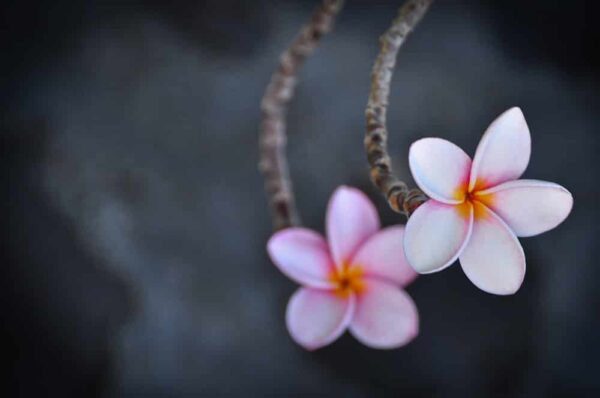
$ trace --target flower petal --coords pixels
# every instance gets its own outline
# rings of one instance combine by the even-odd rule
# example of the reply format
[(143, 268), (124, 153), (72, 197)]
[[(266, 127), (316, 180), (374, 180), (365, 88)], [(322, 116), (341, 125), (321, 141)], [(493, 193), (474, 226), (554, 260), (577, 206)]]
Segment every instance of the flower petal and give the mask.
[(291, 279), (301, 284), (319, 288), (332, 288), (333, 284), (328, 279), (334, 269), (332, 261), (329, 254), (327, 244), (322, 236), (311, 230), (303, 228), (287, 228), (276, 233), (271, 237), (267, 245), (267, 250), (271, 259), (278, 268), (287, 276)]
[(572, 208), (573, 198), (570, 192), (558, 184), (536, 180), (518, 180), (509, 181), (478, 193), (478, 199), (503, 219), (517, 236), (526, 237), (536, 235), (552, 229), (565, 220)]
[(525, 170), (529, 161), (531, 150), (531, 141), (530, 132), (521, 109), (516, 106), (506, 111), (493, 121), (484, 134), (477, 148), (473, 161), (469, 184), (469, 190), (482, 190), (506, 181), (518, 179)]
[(492, 294), (505, 295), (516, 293), (523, 281), (526, 269), (524, 252), (517, 238), (507, 225), (492, 211), (480, 203), (475, 202), (475, 220), (470, 240), (460, 256), (460, 263), (467, 277), (480, 289)]
[(417, 141), (412, 144), (409, 151), (409, 164), (413, 177), (420, 188), (429, 196), (438, 201), (449, 204), (460, 204), (464, 199), (468, 182), (471, 165), (471, 159), (461, 148), (446, 140), (438, 138), (425, 138)]
[(450, 265), (456, 260), (469, 239), (473, 222), (473, 212), (471, 204), (468, 202), (455, 206), (444, 204), (433, 200), (429, 200), (419, 207), (407, 221), (404, 240), (404, 247), (407, 260), (414, 270), (422, 274), (430, 273), (442, 270)]
[(372, 348), (387, 349), (396, 348), (406, 344), (415, 338), (419, 330), (419, 319), (417, 310), (413, 301), (406, 292), (390, 284), (384, 282), (369, 280), (367, 290), (356, 297), (356, 309), (350, 325), (350, 332), (362, 343)]
[(360, 267), (364, 271), (364, 275), (383, 279), (400, 286), (405, 286), (414, 280), (417, 274), (408, 264), (403, 248), (404, 226), (394, 226), (383, 229), (367, 240), (360, 248), (355, 256), (352, 260), (352, 265)]
[(352, 258), (356, 251), (367, 239), (378, 231), (380, 226), (378, 214), (374, 206), (365, 194), (357, 189), (345, 186), (340, 186), (333, 194), (328, 206), (326, 224), (327, 234), (330, 250), (334, 261), (337, 266), (341, 267)]
[(329, 344), (338, 338), (345, 330), (349, 324), (354, 312), (355, 302), (354, 294), (346, 297), (341, 297), (330, 291), (307, 288), (299, 288), (291, 298), (288, 304), (286, 314), (286, 324), (291, 337), (300, 345), (309, 350), (314, 350)]

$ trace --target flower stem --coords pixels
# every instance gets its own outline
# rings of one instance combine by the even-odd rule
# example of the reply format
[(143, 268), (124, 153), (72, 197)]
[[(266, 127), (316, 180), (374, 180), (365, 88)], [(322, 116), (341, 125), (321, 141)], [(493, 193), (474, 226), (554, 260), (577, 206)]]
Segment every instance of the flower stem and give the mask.
[(431, 4), (433, 0), (408, 0), (400, 9), (398, 15), (389, 28), (380, 38), (380, 51), (374, 63), (371, 75), (372, 79), (371, 88), (366, 109), (366, 133), (364, 143), (370, 168), (370, 175), (372, 181), (385, 197), (390, 207), (395, 211), (404, 214), (408, 217), (417, 207), (428, 199), (420, 190), (410, 188), (393, 174), (391, 160), (387, 148), (388, 134), (386, 124), (386, 117), (391, 81), (399, 49), (404, 43), (407, 37), (423, 17)]
[(307, 57), (313, 52), (319, 43), (321, 37), (332, 29), (335, 18), (343, 6), (343, 0), (323, 0), (322, 4), (314, 11), (309, 21), (302, 29), (290, 46), (281, 54), (279, 66), (273, 74), (261, 102), (262, 118), (259, 141), (260, 149), (260, 158), (259, 167), (265, 179), (265, 187), (271, 207), (274, 229), (278, 230), (290, 226), (300, 224), (300, 218), (297, 210), (285, 152), (286, 142), (286, 111), (287, 105), (293, 96), (297, 78), (297, 73)]

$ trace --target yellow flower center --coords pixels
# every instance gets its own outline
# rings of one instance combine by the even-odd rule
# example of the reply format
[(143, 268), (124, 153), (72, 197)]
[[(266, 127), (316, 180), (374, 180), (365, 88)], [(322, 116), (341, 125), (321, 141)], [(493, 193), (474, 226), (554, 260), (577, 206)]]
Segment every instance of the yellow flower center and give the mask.
[(363, 269), (359, 266), (345, 263), (340, 269), (334, 269), (331, 274), (329, 279), (336, 285), (335, 293), (341, 297), (347, 297), (352, 293), (360, 294), (365, 288), (364, 274)]
[(462, 202), (457, 205), (457, 209), (461, 215), (466, 218), (470, 216), (471, 206), (474, 212), (474, 217), (476, 220), (485, 218), (487, 213), (484, 208), (493, 206), (494, 194), (482, 194), (481, 191), (485, 189), (486, 185), (485, 181), (478, 179), (471, 190), (468, 189), (468, 182), (461, 184), (455, 191), (454, 198)]

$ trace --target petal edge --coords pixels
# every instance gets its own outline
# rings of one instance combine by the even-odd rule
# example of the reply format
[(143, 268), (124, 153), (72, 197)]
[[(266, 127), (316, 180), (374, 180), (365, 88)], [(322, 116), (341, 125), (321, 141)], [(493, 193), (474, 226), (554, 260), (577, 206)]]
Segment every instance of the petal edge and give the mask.
[(355, 305), (355, 298), (352, 294), (346, 298), (337, 297), (333, 292), (308, 288), (299, 288), (290, 299), (286, 311), (286, 325), (293, 340), (306, 349), (311, 351), (325, 346), (333, 342), (345, 331), (353, 316)]
[(404, 244), (405, 253), (409, 264), (417, 273), (426, 274), (440, 271), (451, 265), (457, 259), (469, 240), (473, 223), (473, 207), (467, 202), (458, 206), (446, 205), (432, 199), (419, 206), (409, 219), (406, 225)]
[(408, 294), (403, 290), (385, 282), (369, 281), (368, 290), (357, 297), (355, 313), (349, 327), (351, 334), (362, 343), (372, 348), (383, 349), (391, 349), (400, 347), (407, 344), (417, 336), (419, 331), (419, 318), (416, 306)]
[(339, 268), (349, 261), (359, 248), (365, 241), (379, 230), (380, 225), (378, 213), (373, 204), (363, 192), (357, 189), (346, 186), (341, 186), (335, 190), (328, 204), (326, 219), (326, 224), (327, 236), (331, 254), (335, 264)]
[(508, 295), (516, 293), (522, 284), (525, 274), (526, 266), (524, 252), (516, 236), (498, 215), (483, 205), (476, 202), (476, 212), (480, 215), (474, 223), (471, 237), (469, 242), (461, 254), (459, 259), (463, 270), (471, 282), (485, 292), (498, 295)]
[(478, 199), (503, 219), (518, 237), (528, 237), (537, 235), (552, 229), (564, 221), (570, 213), (573, 205), (573, 198), (571, 193), (563, 187), (554, 183), (537, 180), (517, 180), (509, 181), (478, 193)]
[(468, 183), (471, 166), (471, 159), (462, 149), (451, 142), (440, 138), (428, 137), (414, 142), (409, 149), (409, 166), (414, 179), (418, 186), (431, 198), (446, 204), (457, 204), (463, 202)]
[(279, 270), (291, 279), (300, 284), (310, 286), (317, 288), (330, 288), (334, 285), (327, 279), (333, 270), (333, 262), (330, 257), (328, 250), (327, 244), (321, 235), (309, 229), (295, 227), (285, 229), (277, 232), (270, 238), (267, 244), (267, 251), (271, 259)]
[(531, 139), (530, 132), (521, 109), (517, 107), (513, 107), (503, 113), (495, 119), (485, 131), (477, 147), (473, 161), (469, 181), (469, 190), (482, 190), (504, 182), (517, 179), (523, 174), (529, 162), (531, 151)]
[(403, 248), (404, 226), (393, 226), (382, 229), (366, 241), (360, 248), (352, 260), (352, 264), (362, 267), (366, 276), (371, 276), (383, 279), (402, 287), (406, 286), (417, 277), (417, 273), (409, 266)]

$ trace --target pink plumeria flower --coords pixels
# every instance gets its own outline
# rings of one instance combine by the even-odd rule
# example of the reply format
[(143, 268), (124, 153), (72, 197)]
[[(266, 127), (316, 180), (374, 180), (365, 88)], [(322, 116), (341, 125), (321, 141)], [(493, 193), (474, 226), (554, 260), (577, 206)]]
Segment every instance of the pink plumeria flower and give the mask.
[(401, 245), (404, 229), (401, 225), (381, 229), (376, 208), (360, 190), (343, 186), (334, 192), (328, 206), (326, 221), (327, 242), (319, 233), (303, 228), (289, 228), (275, 233), (268, 242), (267, 248), (272, 261), (285, 275), (302, 285), (291, 298), (287, 306), (286, 319), (287, 327), (293, 339), (306, 349), (313, 350), (329, 344), (338, 338), (348, 328), (355, 338), (370, 347), (385, 349), (400, 347), (411, 341), (418, 334), (418, 314), (415, 304), (406, 292), (401, 289), (412, 281), (417, 275), (407, 263)]
[(523, 114), (519, 108), (514, 107), (503, 113), (488, 127), (477, 148), (473, 162), (462, 149), (450, 142), (439, 138), (424, 138), (412, 144), (409, 154), (410, 169), (418, 186), (431, 198), (416, 210), (407, 222), (404, 245), (408, 262), (418, 272), (424, 274), (442, 270), (458, 259), (467, 277), (479, 288), (492, 294), (505, 295), (515, 293), (523, 282), (526, 264), (523, 250), (517, 238), (533, 236), (552, 229), (562, 222), (570, 212), (573, 202), (572, 195), (560, 185), (538, 180), (518, 180), (528, 165), (531, 149), (530, 133)]

